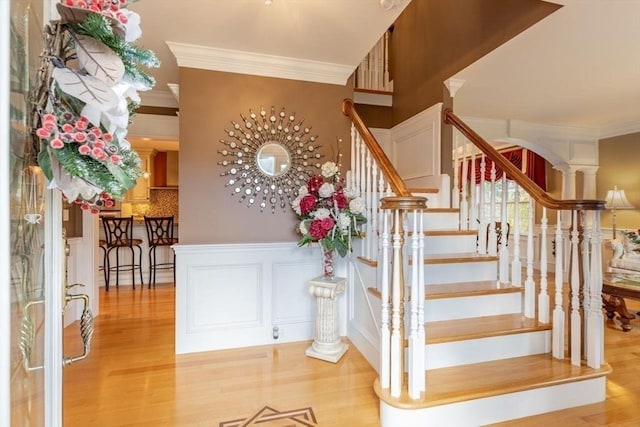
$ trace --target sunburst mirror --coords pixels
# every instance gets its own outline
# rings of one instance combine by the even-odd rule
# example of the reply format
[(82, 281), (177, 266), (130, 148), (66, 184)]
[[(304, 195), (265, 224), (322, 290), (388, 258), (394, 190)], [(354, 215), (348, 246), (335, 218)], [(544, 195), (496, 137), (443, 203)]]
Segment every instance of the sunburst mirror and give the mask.
[(261, 107), (259, 114), (249, 109), (249, 117), (240, 113), (241, 122), (231, 121), (232, 127), (224, 130), (228, 138), (219, 140), (226, 147), (218, 152), (223, 158), (217, 163), (225, 169), (220, 175), (228, 178), (224, 186), (233, 189), (231, 194), (239, 197), (239, 202), (246, 202), (249, 207), (255, 205), (259, 206), (261, 212), (269, 208), (274, 214), (278, 205), (283, 211), (287, 211), (291, 201), (296, 197), (298, 188), (312, 176), (317, 174), (317, 170), (321, 167), (320, 159), (325, 156), (319, 152), (320, 146), (316, 144), (317, 135), (311, 135), (311, 127), (303, 125), (304, 119), (297, 121), (295, 113), (287, 114), (283, 107), (278, 114), (272, 105), (270, 112)]

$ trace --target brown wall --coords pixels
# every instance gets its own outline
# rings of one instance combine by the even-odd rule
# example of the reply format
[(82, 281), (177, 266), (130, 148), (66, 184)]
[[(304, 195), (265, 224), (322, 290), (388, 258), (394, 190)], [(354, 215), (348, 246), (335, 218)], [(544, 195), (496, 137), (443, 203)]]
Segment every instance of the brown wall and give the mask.
[(394, 84), (393, 109), (393, 123), (397, 124), (442, 100), (442, 88), (445, 80), (559, 8), (559, 5), (533, 0), (458, 0), (454, 1), (430, 0), (413, 0), (395, 22), (391, 43), (391, 71)]
[(295, 113), (298, 119), (305, 118), (304, 125), (313, 127), (311, 133), (319, 135), (318, 142), (327, 156), (324, 160), (333, 160), (337, 151), (336, 138), (343, 139), (343, 164), (349, 165), (350, 122), (341, 112), (341, 100), (353, 96), (353, 81), (344, 86), (332, 85), (185, 68), (179, 68), (180, 102), (180, 244), (228, 243), (246, 243), (294, 241), (298, 238), (294, 231), (297, 224), (293, 211), (288, 207), (285, 213), (278, 209), (274, 215), (270, 211), (260, 212), (258, 206), (247, 207), (245, 203), (238, 203), (239, 197), (231, 195), (231, 189), (225, 187), (226, 179), (219, 175), (224, 169), (216, 164), (222, 158), (217, 152), (225, 147), (218, 141), (228, 137), (223, 129), (231, 127), (231, 121), (241, 122), (240, 114), (247, 116), (250, 109), (259, 112), (261, 105), (268, 109), (273, 105), (278, 112), (283, 107), (287, 113)]
[[(604, 199), (608, 190), (616, 186), (624, 191), (630, 203), (636, 207), (632, 210), (617, 210), (617, 229), (640, 229), (640, 169), (637, 155), (640, 147), (640, 133), (634, 133), (605, 139), (599, 141), (599, 167), (596, 180), (597, 195), (598, 199)], [(612, 216), (610, 211), (604, 211), (602, 215), (602, 228), (612, 228)]]

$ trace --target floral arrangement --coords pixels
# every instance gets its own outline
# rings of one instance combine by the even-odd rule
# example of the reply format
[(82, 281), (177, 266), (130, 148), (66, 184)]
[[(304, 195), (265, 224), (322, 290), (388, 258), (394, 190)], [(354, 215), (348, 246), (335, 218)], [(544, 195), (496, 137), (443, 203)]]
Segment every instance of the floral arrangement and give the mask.
[(131, 148), (126, 136), (130, 118), (140, 101), (138, 91), (151, 89), (156, 81), (139, 67), (156, 67), (160, 64), (152, 51), (130, 44), (141, 36), (139, 16), (125, 7), (134, 0), (63, 0), (56, 5), (61, 19), (50, 22), (45, 32), (45, 50), (31, 99), (33, 107), (32, 126), (39, 165), (53, 188), (58, 188), (68, 201), (77, 203), (95, 213), (102, 207), (110, 207), (115, 199), (121, 199), (142, 174), (139, 157)]
[(344, 184), (340, 177), (338, 165), (334, 162), (325, 162), (321, 167), (321, 174), (312, 177), (298, 191), (298, 195), (292, 202), (292, 207), (300, 221), (298, 226), (298, 230), (302, 236), (298, 243), (299, 247), (315, 242), (319, 242), (325, 251), (337, 251), (340, 256), (344, 257), (351, 249), (351, 239), (361, 237), (359, 226), (367, 222), (364, 214), (365, 204), (363, 199), (349, 189), (344, 189)]

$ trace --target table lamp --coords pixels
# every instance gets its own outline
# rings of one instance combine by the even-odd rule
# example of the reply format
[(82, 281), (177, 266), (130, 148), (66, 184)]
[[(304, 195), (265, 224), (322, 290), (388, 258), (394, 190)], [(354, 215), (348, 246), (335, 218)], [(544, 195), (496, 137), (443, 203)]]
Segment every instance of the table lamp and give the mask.
[(606, 201), (605, 208), (612, 210), (612, 219), (613, 239), (617, 238), (616, 237), (616, 210), (625, 209), (633, 209), (634, 207), (627, 199), (624, 190), (618, 190), (616, 185), (613, 190), (608, 190), (605, 200)]

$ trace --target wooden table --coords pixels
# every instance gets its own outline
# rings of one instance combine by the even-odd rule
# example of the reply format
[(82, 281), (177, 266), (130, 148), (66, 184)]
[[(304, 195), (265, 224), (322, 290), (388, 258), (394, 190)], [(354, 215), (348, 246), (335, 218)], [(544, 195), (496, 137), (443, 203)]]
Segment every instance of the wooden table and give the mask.
[(618, 313), (621, 323), (622, 330), (626, 332), (631, 330), (630, 320), (636, 317), (628, 311), (624, 298), (628, 298), (640, 300), (640, 275), (617, 273), (605, 273), (603, 276), (603, 285), (602, 294), (603, 304), (609, 319), (613, 319), (616, 313)]

